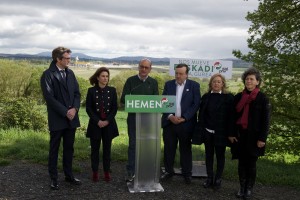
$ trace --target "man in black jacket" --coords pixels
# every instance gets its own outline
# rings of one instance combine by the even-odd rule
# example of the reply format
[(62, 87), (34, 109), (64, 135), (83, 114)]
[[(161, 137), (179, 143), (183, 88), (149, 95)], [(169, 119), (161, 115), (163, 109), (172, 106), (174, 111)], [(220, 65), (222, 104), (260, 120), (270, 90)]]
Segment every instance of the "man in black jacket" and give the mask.
[(68, 68), (71, 57), (71, 50), (64, 47), (57, 47), (52, 52), (52, 61), (49, 68), (44, 71), (40, 81), (43, 95), (47, 105), (48, 117), (48, 123), (50, 134), (50, 144), (48, 164), (48, 169), (51, 180), (51, 189), (55, 190), (59, 189), (58, 182), (57, 162), (58, 158), (58, 154), (61, 138), (63, 138), (63, 168), (65, 176), (65, 181), (75, 185), (79, 185), (81, 184), (80, 180), (74, 178), (72, 171), (72, 165), (74, 148), (73, 148), (75, 136), (76, 128), (80, 126), (78, 115), (78, 111), (80, 106), (80, 97), (79, 86), (73, 71)]

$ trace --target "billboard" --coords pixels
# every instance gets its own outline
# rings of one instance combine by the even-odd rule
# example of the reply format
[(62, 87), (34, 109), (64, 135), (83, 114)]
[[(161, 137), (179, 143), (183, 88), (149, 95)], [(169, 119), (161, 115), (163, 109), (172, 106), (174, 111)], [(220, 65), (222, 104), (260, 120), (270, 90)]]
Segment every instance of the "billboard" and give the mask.
[(169, 74), (173, 76), (175, 75), (175, 67), (179, 64), (183, 63), (188, 65), (190, 69), (189, 73), (189, 77), (208, 78), (209, 78), (214, 74), (219, 73), (223, 75), (226, 79), (231, 79), (232, 77), (232, 61), (216, 60), (195, 59), (179, 58), (170, 58), (170, 63)]

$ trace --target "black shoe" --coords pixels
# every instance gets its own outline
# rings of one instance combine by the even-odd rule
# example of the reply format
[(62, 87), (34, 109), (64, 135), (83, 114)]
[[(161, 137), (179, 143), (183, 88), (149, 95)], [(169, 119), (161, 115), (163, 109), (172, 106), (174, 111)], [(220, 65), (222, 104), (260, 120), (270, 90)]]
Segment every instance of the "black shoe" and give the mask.
[(65, 177), (65, 181), (70, 183), (74, 185), (81, 185), (81, 181), (80, 180), (73, 177)]
[(245, 199), (251, 199), (252, 195), (252, 187), (247, 187), (245, 191), (244, 198)]
[(57, 179), (51, 179), (51, 185), (50, 186), (52, 190), (59, 190), (59, 188), (58, 184)]
[(191, 184), (192, 177), (190, 176), (184, 176), (185, 183), (187, 184)]
[(213, 186), (213, 182), (211, 178), (207, 178), (205, 182), (203, 183), (203, 187), (206, 188), (208, 188)]
[(131, 172), (128, 172), (125, 178), (125, 181), (128, 182), (133, 182), (135, 177), (135, 174)]
[(162, 181), (166, 181), (173, 177), (174, 173), (171, 173), (165, 172), (161, 175), (160, 180)]
[(214, 189), (218, 190), (219, 188), (220, 190), (221, 186), (222, 180), (220, 179), (216, 179), (214, 183)]

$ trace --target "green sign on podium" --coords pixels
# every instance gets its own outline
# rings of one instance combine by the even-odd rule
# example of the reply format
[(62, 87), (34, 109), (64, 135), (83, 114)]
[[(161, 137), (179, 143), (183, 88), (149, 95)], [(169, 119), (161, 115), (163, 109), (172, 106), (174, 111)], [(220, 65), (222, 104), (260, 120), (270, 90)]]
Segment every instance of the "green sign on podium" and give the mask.
[(140, 113), (175, 113), (176, 109), (176, 96), (172, 96), (152, 95), (126, 95), (125, 98), (125, 111), (127, 112)]

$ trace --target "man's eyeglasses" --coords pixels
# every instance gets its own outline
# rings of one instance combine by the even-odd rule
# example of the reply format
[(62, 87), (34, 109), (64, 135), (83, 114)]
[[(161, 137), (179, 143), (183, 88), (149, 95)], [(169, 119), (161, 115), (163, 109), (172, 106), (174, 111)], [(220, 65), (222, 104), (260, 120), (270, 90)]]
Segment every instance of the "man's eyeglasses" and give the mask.
[(140, 65), (139, 68), (142, 69), (148, 70), (152, 67)]
[(62, 57), (62, 59), (70, 60), (72, 58), (68, 57)]

